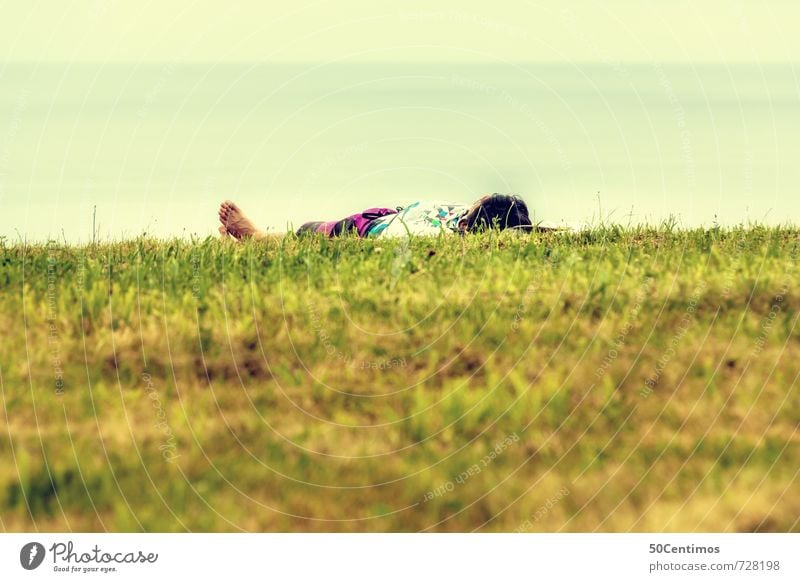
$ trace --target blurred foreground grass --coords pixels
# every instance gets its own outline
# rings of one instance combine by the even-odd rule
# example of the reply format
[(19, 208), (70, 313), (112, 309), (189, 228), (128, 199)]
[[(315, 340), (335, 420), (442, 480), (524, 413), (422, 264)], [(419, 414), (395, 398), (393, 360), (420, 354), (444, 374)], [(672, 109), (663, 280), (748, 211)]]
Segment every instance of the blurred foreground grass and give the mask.
[(601, 228), (581, 233), (517, 236), (510, 233), (404, 241), (287, 239), (244, 244), (141, 240), (93, 246), (3, 244), (0, 250), (0, 396), (0, 526), (3, 530), (246, 531), (799, 531), (800, 403), (796, 381), (800, 368), (798, 230), (753, 227), (745, 229), (694, 230)]

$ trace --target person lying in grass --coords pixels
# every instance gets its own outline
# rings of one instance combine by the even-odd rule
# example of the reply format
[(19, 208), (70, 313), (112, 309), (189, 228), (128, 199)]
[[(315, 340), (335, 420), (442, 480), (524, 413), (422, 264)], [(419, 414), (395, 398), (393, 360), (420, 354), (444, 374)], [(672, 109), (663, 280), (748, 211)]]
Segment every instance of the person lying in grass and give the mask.
[[(336, 221), (304, 223), (298, 230), (296, 234), (324, 234), (332, 237), (352, 233), (364, 238), (405, 236), (414, 235), (436, 235), (440, 233), (466, 234), (488, 229), (514, 229), (528, 232), (533, 229), (527, 206), (523, 200), (516, 196), (495, 193), (481, 198), (471, 205), (439, 202), (416, 202), (406, 207), (390, 208), (372, 208)], [(245, 238), (262, 239), (269, 235), (256, 227), (232, 201), (224, 201), (219, 208), (220, 232), (224, 237), (231, 236), (239, 241)]]

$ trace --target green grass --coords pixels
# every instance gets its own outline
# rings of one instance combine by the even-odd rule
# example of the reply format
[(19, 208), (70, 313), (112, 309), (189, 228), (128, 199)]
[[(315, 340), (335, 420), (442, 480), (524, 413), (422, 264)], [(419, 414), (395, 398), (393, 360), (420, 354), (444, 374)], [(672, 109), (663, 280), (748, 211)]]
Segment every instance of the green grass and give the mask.
[(141, 240), (91, 246), (0, 244), (0, 396), (0, 525), (3, 530), (218, 531), (694, 531), (798, 531), (800, 449), (797, 377), (800, 372), (798, 229), (758, 227), (685, 231), (666, 226), (655, 229), (603, 227), (582, 233), (518, 236), (509, 233), (406, 241), (288, 238), (246, 244)]

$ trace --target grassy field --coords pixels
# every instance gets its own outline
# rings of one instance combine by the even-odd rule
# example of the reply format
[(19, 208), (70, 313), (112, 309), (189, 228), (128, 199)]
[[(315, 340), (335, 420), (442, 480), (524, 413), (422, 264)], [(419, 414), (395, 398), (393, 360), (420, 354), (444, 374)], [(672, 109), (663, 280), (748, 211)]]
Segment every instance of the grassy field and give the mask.
[(800, 365), (798, 230), (773, 228), (690, 230), (604, 227), (578, 234), (488, 235), (405, 241), (298, 239), (293, 237), (239, 245), (210, 240), (193, 243), (147, 240), (83, 246), (2, 244), (0, 279), (0, 396), (0, 526), (3, 530), (232, 531), (800, 531), (800, 398), (797, 381)]

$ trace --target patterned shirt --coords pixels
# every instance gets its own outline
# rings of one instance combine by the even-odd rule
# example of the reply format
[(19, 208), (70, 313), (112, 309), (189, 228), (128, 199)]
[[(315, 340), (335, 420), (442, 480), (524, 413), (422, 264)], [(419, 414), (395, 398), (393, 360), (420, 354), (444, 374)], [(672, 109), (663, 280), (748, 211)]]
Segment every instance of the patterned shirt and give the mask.
[(404, 208), (397, 213), (376, 219), (369, 228), (367, 236), (371, 238), (376, 237), (400, 237), (412, 235), (437, 235), (441, 233), (453, 234), (459, 232), (458, 223), (470, 210), (470, 205), (433, 201), (435, 202), (416, 202)]

